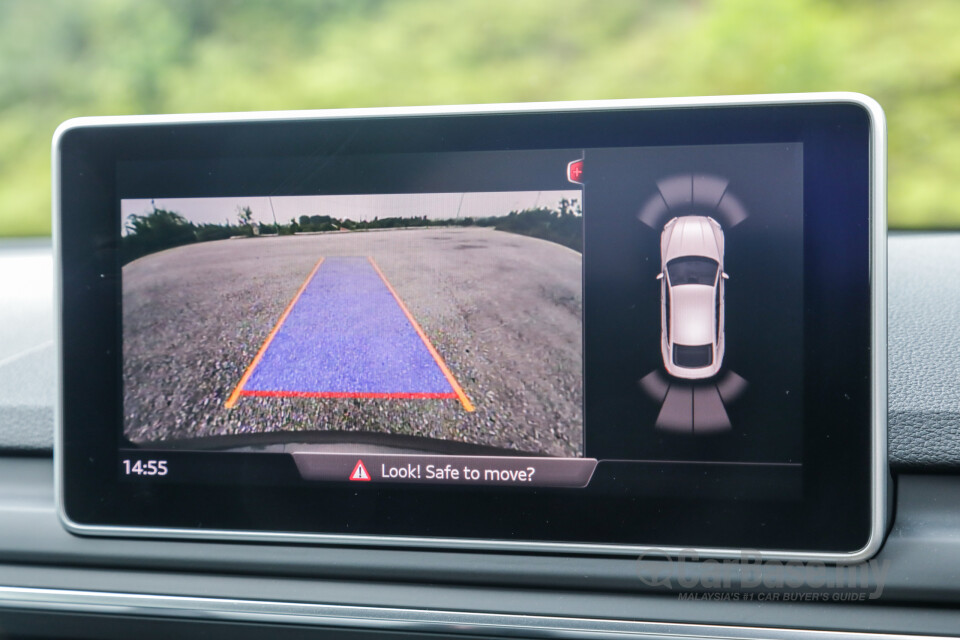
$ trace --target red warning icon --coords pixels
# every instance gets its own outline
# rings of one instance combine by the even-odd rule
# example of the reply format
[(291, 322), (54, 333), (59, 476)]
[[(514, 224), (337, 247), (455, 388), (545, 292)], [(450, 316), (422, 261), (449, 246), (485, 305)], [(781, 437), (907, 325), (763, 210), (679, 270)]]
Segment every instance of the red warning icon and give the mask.
[(362, 460), (359, 459), (349, 478), (352, 481), (371, 481), (371, 477), (363, 463)]
[(567, 178), (569, 182), (581, 185), (583, 184), (583, 179), (584, 159), (578, 159), (568, 163), (567, 168)]

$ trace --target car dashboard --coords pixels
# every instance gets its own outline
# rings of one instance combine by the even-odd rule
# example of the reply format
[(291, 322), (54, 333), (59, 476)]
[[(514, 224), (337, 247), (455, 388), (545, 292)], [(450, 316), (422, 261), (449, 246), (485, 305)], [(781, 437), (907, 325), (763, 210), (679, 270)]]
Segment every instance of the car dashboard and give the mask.
[(675, 560), (490, 552), (82, 537), (68, 533), (58, 520), (54, 495), (52, 451), (55, 380), (52, 297), (53, 252), (46, 241), (5, 241), (0, 247), (0, 562), (0, 637), (148, 638), (161, 637), (309, 637), (721, 638), (782, 639), (829, 638), (960, 637), (960, 430), (960, 233), (891, 232), (889, 236), (889, 452), (892, 518), (882, 550), (869, 564), (829, 567), (815, 577), (793, 574), (781, 562), (741, 566), (691, 558)]

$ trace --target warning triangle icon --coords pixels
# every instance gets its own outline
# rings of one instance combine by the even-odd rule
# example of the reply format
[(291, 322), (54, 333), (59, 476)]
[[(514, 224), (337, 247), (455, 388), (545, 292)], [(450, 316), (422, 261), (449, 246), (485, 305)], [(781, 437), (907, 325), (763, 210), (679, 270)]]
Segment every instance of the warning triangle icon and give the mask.
[(352, 481), (371, 481), (371, 477), (363, 463), (362, 460), (358, 460), (358, 461), (351, 474), (349, 479)]

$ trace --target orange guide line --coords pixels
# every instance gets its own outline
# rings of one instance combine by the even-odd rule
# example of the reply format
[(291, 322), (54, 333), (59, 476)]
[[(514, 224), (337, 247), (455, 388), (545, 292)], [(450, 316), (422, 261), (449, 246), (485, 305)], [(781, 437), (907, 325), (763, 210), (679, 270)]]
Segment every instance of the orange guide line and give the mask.
[(442, 357), (436, 350), (427, 336), (378, 266), (371, 255), (367, 258), (380, 277), (421, 339), (453, 389), (466, 412), (474, 412), (475, 408), (445, 363)]
[(275, 325), (270, 332), (224, 405), (228, 409), (233, 408), (239, 399), (245, 385), (262, 358), (270, 344), (321, 265), (324, 259), (322, 257), (315, 265), (294, 296)]

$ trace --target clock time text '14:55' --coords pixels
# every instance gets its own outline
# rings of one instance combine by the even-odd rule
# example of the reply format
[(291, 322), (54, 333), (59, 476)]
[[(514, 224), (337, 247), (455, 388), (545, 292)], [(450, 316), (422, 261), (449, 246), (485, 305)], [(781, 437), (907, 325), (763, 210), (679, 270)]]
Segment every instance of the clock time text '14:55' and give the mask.
[(124, 475), (152, 476), (165, 476), (168, 472), (167, 460), (140, 460), (122, 459), (123, 469)]

